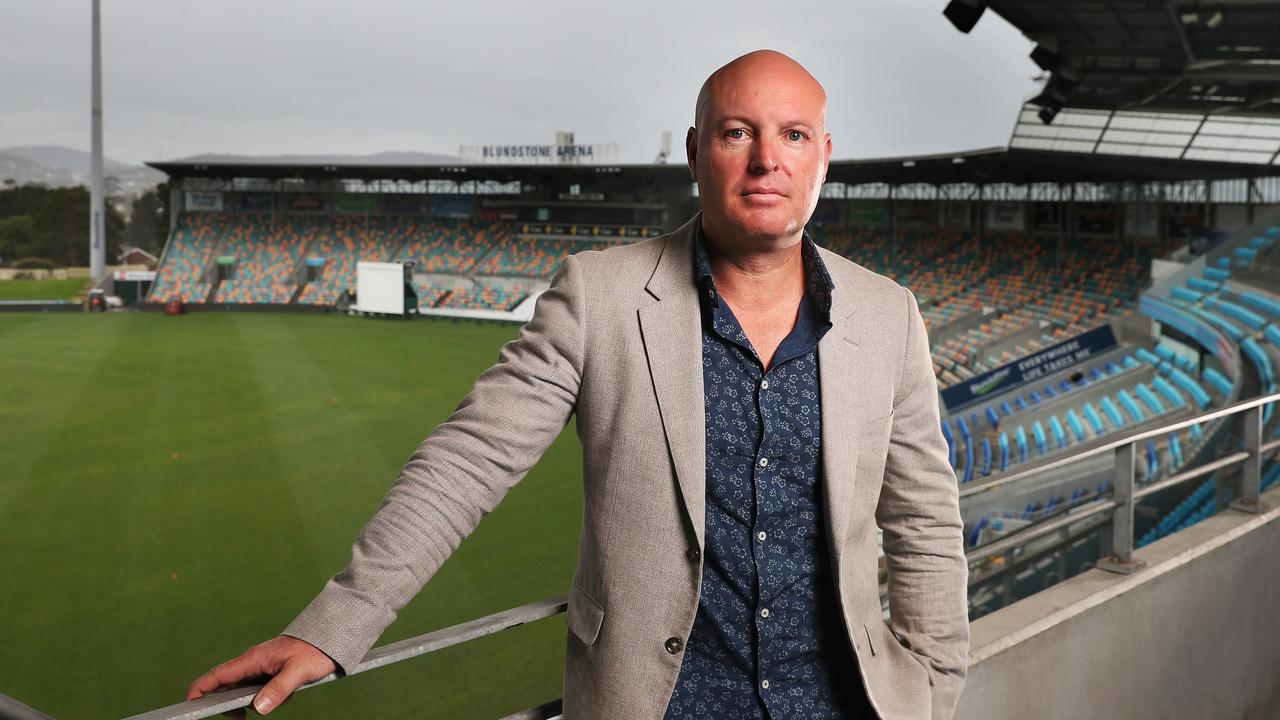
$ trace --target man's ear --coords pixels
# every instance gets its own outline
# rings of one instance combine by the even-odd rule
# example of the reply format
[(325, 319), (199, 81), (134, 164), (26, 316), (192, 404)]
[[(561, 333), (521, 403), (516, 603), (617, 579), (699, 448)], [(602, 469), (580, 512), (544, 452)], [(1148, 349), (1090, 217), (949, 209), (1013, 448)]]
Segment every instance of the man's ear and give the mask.
[(830, 159), (832, 151), (832, 142), (830, 133), (826, 133), (824, 138), (825, 142), (824, 155), (824, 182), (825, 184), (829, 169)]
[(697, 181), (696, 163), (697, 149), (697, 131), (695, 127), (689, 127), (686, 136), (686, 154), (692, 181)]

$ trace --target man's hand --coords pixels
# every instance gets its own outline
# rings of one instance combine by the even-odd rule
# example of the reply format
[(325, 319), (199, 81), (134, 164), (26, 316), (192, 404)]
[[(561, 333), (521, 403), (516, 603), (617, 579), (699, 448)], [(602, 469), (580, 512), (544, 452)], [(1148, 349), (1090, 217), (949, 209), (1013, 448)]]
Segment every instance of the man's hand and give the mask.
[(260, 690), (252, 704), (259, 714), (266, 714), (284, 702), (302, 684), (320, 679), (335, 671), (337, 665), (325, 653), (305, 641), (289, 636), (281, 635), (251, 648), (238, 657), (218, 665), (192, 683), (187, 696), (187, 700), (194, 700), (208, 693), (237, 687), (266, 676), (272, 676), (271, 680)]

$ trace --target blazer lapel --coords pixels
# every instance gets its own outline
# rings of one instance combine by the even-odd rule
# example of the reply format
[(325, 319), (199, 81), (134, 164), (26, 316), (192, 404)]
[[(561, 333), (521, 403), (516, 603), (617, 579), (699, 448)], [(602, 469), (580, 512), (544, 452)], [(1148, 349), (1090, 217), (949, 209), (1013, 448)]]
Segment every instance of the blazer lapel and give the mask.
[(860, 356), (859, 342), (854, 333), (851, 317), (854, 313), (853, 289), (845, 285), (833, 289), (832, 326), (818, 345), (818, 361), (821, 407), (821, 445), (824, 494), (831, 544), (831, 557), (838, 574), (842, 553), (842, 539), (846, 536), (853, 507), (856, 466), (860, 439), (855, 432), (860, 391), (867, 379), (867, 360)]
[(704, 546), (705, 520), (705, 417), (702, 360), (701, 313), (693, 276), (692, 237), (701, 215), (700, 211), (668, 239), (646, 289), (656, 301), (638, 308), (638, 315), (646, 354), (664, 430), (686, 514), (699, 548)]

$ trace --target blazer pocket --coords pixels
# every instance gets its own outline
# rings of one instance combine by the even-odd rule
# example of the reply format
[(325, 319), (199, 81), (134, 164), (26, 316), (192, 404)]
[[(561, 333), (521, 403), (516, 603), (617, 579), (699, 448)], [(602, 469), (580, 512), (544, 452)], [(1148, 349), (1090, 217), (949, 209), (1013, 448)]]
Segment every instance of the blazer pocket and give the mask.
[[(925, 677), (930, 687), (934, 685), (933, 673), (929, 663), (922, 655), (911, 650), (905, 646), (893, 631), (888, 622), (881, 619), (877, 624), (881, 632), (880, 639), (887, 643), (891, 643), (897, 646), (894, 650), (910, 659), (914, 667), (918, 667)], [(867, 630), (869, 637), (874, 634), (869, 629), (865, 623), (863, 630)], [(887, 648), (881, 647), (882, 652)]]
[(586, 646), (590, 646), (595, 643), (602, 625), (605, 610), (588, 594), (575, 583), (569, 593), (566, 615), (566, 623), (570, 631)]

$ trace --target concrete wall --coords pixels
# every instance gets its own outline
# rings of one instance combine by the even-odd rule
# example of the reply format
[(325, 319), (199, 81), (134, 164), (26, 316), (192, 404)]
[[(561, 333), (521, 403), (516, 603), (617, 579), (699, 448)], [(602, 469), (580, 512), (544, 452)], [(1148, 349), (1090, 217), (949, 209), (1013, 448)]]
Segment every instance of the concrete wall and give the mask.
[(1135, 552), (1149, 565), (1128, 577), (1095, 569), (973, 622), (969, 674), (955, 720), (1037, 719), (1092, 720), (1280, 718), (1280, 487), (1262, 495), (1270, 509), (1258, 515), (1229, 510)]

